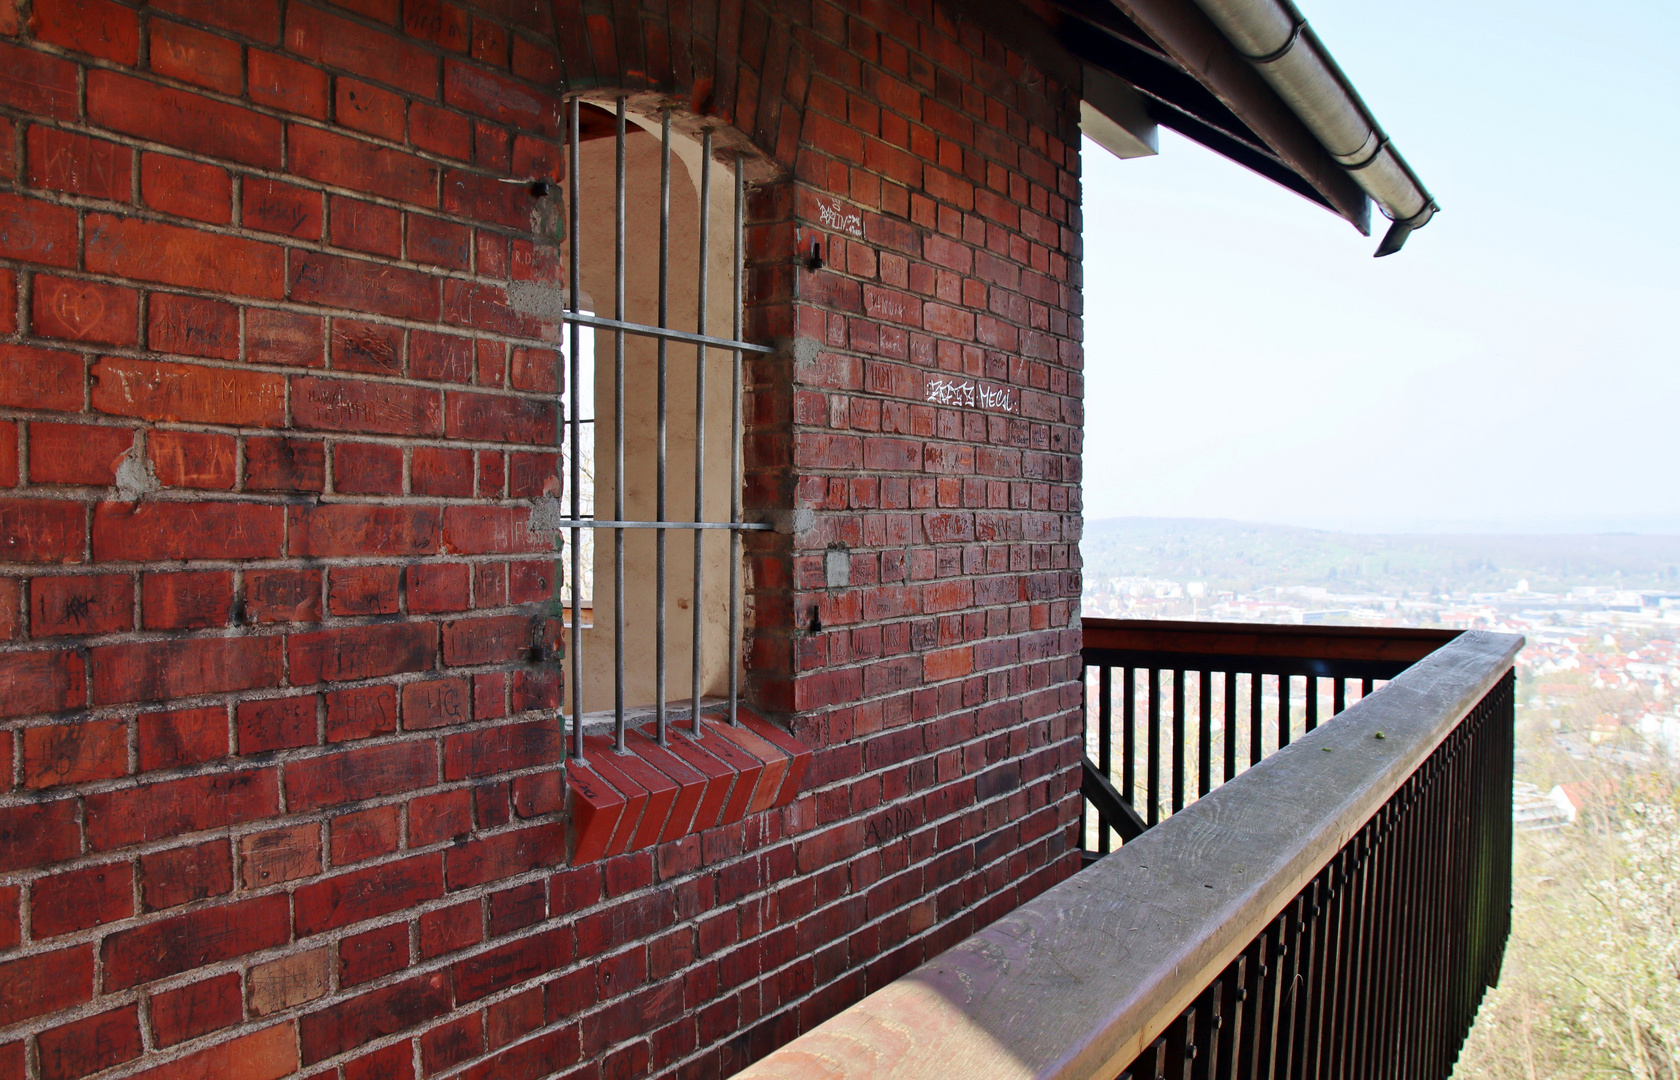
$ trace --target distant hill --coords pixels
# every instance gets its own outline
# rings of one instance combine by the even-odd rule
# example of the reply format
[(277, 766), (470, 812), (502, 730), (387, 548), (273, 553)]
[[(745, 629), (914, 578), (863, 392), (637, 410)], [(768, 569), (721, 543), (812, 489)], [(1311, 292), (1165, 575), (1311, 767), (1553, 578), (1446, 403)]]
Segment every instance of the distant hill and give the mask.
[(1582, 535), (1500, 535), (1354, 534), (1216, 519), (1115, 518), (1086, 522), (1081, 548), (1087, 577), (1140, 576), (1185, 581), (1205, 581), (1211, 589), (1247, 592), (1270, 586), (1325, 586), (1342, 593), (1363, 592), (1386, 594), (1507, 590), (1526, 578), (1534, 591), (1561, 592), (1584, 586), (1680, 591), (1680, 537), (1624, 534)]

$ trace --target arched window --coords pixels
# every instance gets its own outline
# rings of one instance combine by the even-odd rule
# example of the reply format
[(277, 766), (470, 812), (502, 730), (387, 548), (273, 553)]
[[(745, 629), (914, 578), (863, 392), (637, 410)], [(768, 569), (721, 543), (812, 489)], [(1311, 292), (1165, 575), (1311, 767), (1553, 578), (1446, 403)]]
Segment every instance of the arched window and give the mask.
[(741, 532), (768, 526), (742, 522), (742, 354), (769, 349), (741, 341), (744, 180), (740, 157), (715, 154), (714, 131), (667, 108), (651, 116), (636, 115), (622, 98), (601, 105), (574, 99), (569, 103), (564, 347), (567, 367), (563, 472), (564, 602), (568, 610), (567, 710), (572, 719), (572, 754), (583, 757), (582, 733), (611, 725), (620, 746), (626, 726), (654, 720), (661, 740), (667, 722), (691, 723), (714, 705), (732, 719), (738, 698), (742, 611)]

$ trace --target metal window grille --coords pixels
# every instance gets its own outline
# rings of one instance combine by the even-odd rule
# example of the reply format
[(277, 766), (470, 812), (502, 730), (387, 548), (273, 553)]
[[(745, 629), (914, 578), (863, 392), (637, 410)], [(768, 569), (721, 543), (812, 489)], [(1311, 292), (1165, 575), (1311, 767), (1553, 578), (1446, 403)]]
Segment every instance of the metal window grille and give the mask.
[[(693, 580), (690, 715), (694, 735), (701, 735), (702, 687), (704, 540), (708, 530), (726, 530), (729, 537), (727, 720), (738, 724), (741, 618), (740, 593), (741, 532), (773, 527), (742, 520), (742, 386), (744, 353), (773, 351), (742, 340), (743, 311), (744, 161), (737, 154), (734, 171), (732, 335), (711, 336), (707, 324), (713, 132), (703, 131), (699, 181), (697, 316), (692, 332), (669, 325), (671, 249), (671, 111), (661, 111), (657, 326), (626, 321), (626, 100), (619, 97), (615, 117), (614, 293), (611, 319), (584, 309), (581, 294), (581, 100), (569, 101), (569, 292), (563, 318), (568, 333), (567, 450), (565, 457), (568, 518), (557, 526), (569, 538), (569, 703), (572, 713), (571, 756), (580, 763), (585, 759), (582, 608), (584, 535), (587, 530), (611, 530), (615, 556), (611, 606), (614, 631), (614, 747), (625, 751), (625, 534), (629, 529), (652, 529), (655, 535), (655, 719), (659, 744), (667, 743), (667, 533), (675, 529), (691, 533)], [(655, 338), (657, 353), (656, 511), (653, 520), (625, 520), (625, 340), (630, 335)], [(583, 433), (597, 417), (580, 386), (583, 329), (606, 331), (612, 336), (613, 469), (610, 520), (598, 516), (606, 498), (583, 476)], [(692, 519), (672, 519), (668, 514), (667, 397), (671, 345), (693, 350), (696, 401)], [(706, 369), (709, 350), (723, 350), (730, 355), (732, 378), (729, 439), (730, 503), (727, 521), (707, 516), (718, 509), (706, 504)], [(592, 587), (595, 618), (601, 617), (599, 582)], [(587, 457), (609, 451), (596, 445)]]

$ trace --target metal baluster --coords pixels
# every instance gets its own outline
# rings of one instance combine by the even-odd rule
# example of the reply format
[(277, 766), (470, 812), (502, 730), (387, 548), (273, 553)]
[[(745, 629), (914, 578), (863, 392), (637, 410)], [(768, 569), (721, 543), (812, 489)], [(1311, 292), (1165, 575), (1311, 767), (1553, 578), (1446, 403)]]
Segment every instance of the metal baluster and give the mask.
[(1337, 715), (1346, 709), (1346, 678), (1337, 677), (1332, 680), (1333, 692), (1332, 715)]
[(1122, 796), (1136, 809), (1136, 796), (1134, 779), (1136, 755), (1135, 736), (1135, 706), (1136, 692), (1134, 667), (1123, 667), (1122, 693)]
[(1237, 672), (1228, 670), (1224, 675), (1224, 735), (1223, 780), (1229, 782), (1236, 774), (1237, 727)]
[(1316, 728), (1318, 720), (1319, 694), (1317, 677), (1309, 674), (1305, 680), (1305, 711), (1304, 728), (1308, 733)]
[[(625, 531), (621, 528), (614, 528), (615, 569), (614, 596), (615, 697), (614, 716), (615, 750), (625, 753), (625, 622), (624, 618), (625, 570)], [(615, 287), (615, 319), (625, 321), (626, 170), (625, 151), (626, 123), (626, 98), (617, 99), (616, 126)], [(615, 334), (614, 360), (615, 455), (614, 494), (614, 521), (625, 521), (625, 411), (624, 394), (625, 372), (625, 334), (619, 330)]]
[(1161, 702), (1160, 669), (1150, 668), (1148, 672), (1147, 754), (1148, 809), (1146, 820), (1151, 827), (1159, 821), (1161, 757), (1160, 753), (1161, 717)]
[[(702, 135), (702, 154), (699, 198), (697, 308), (696, 332), (704, 336), (707, 331), (710, 199), (713, 134), (708, 128)], [(701, 710), (702, 685), (703, 589), (703, 530), (696, 529), (692, 537), (692, 560), (691, 717), (699, 717)], [(695, 466), (694, 521), (704, 521), (706, 382), (707, 350), (705, 344), (696, 344), (695, 392), (696, 396), (694, 462)]]
[(1361, 697), (1368, 697), (1373, 691), (1373, 680), (1365, 677), (1362, 681)]
[[(741, 558), (741, 533), (739, 529), (730, 529), (728, 721), (737, 725), (739, 655), (741, 632), (739, 604), (739, 574)], [(731, 523), (739, 525), (742, 520), (742, 381), (743, 352), (737, 347), (732, 352), (731, 448)], [(733, 276), (733, 340), (742, 341), (744, 286), (744, 156), (737, 154), (735, 161), (735, 194)], [(697, 712), (692, 723), (696, 736), (700, 731), (700, 719)]]
[(1281, 749), (1290, 743), (1290, 705), (1291, 677), (1287, 674), (1277, 675), (1279, 701), (1278, 724), (1278, 748)]
[[(665, 528), (655, 529), (656, 564), (655, 569), (655, 685), (657, 742), (662, 746), (668, 743), (666, 710), (667, 646), (667, 537)], [(670, 109), (661, 110), (661, 159), (659, 216), (658, 325), (662, 330), (669, 327), (670, 168), (671, 164)], [(668, 340), (660, 337), (657, 341), (656, 521), (663, 522), (667, 517)]]
[[(1112, 668), (1105, 664), (1099, 667), (1098, 740), (1099, 770), (1104, 777), (1110, 777), (1112, 769)], [(1110, 852), (1109, 824), (1099, 818), (1098, 851), (1104, 855)]]
[[(570, 326), (569, 378), (568, 388), (571, 398), (569, 497), (570, 516), (574, 524), (570, 529), (571, 615), (570, 639), (571, 699), (573, 715), (573, 756), (580, 765), (585, 763), (583, 737), (581, 602), (581, 529), (576, 523), (581, 519), (581, 410), (580, 325), (574, 322)], [(570, 309), (576, 312), (580, 306), (580, 161), (580, 100), (574, 97), (570, 103), (569, 147), (570, 213), (569, 221)]]
[(1252, 671), (1249, 676), (1250, 698), (1250, 765), (1258, 764), (1261, 760), (1264, 752), (1263, 727), (1263, 695), (1262, 674)]
[(1198, 753), (1197, 786), (1198, 797), (1207, 795), (1210, 789), (1211, 774), (1212, 710), (1211, 673), (1204, 670), (1199, 673), (1198, 684), (1200, 723), (1200, 740)]
[(1184, 806), (1186, 785), (1185, 722), (1185, 670), (1175, 668), (1172, 673), (1172, 723), (1173, 727), (1172, 766), (1172, 813), (1178, 813)]

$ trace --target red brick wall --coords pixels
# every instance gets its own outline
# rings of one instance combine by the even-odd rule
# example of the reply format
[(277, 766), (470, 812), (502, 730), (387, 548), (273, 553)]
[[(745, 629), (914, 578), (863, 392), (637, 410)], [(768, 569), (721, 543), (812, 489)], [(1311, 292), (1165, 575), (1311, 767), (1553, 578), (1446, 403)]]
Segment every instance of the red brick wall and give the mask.
[[(0, 1077), (146, 1076), (715, 1075), (733, 1070), (1072, 871), (1077, 654), (1079, 373), (1076, 101), (996, 40), (924, 3), (701, 4), (654, 17), (638, 7), (486, 0), (477, 8), (425, 0), (288, 1), (0, 0)], [(789, 175), (753, 199), (754, 332), (787, 348), (753, 370), (750, 503), (760, 510), (813, 510), (751, 551), (753, 697), (818, 750), (796, 803), (657, 848), (569, 870), (556, 770), (556, 672), (542, 646), (553, 562), (522, 524), (555, 465), (555, 331), (505, 307), (505, 282), (559, 274), (519, 178), (555, 169), (560, 94), (567, 89), (663, 90), (737, 128)], [(849, 584), (827, 588), (828, 560), (845, 563)], [(821, 241), (823, 270), (794, 262)]]

